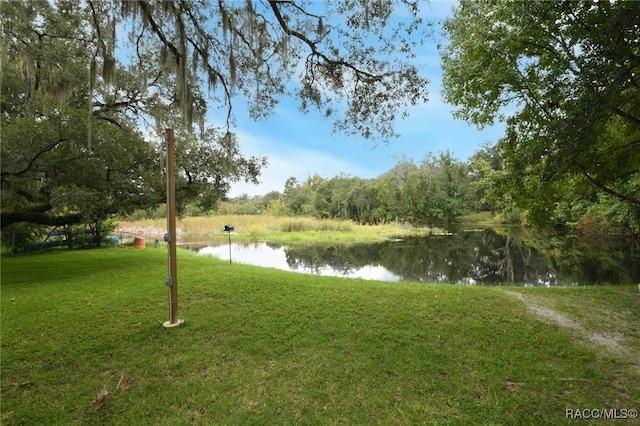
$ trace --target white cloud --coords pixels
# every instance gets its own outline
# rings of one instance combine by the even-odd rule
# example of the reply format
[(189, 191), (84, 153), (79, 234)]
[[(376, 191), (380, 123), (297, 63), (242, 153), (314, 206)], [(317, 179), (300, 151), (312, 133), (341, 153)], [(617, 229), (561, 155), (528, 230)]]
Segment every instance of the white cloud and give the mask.
[(316, 173), (325, 179), (329, 179), (342, 173), (347, 173), (352, 176), (367, 177), (372, 172), (355, 163), (323, 152), (310, 149), (298, 148), (291, 149), (267, 137), (262, 138), (240, 130), (236, 132), (240, 142), (241, 151), (246, 155), (259, 155), (268, 157), (268, 165), (262, 169), (259, 186), (242, 182), (238, 182), (232, 186), (229, 196), (234, 197), (245, 193), (250, 196), (257, 195), (263, 195), (271, 191), (283, 192), (286, 180), (290, 177), (294, 177), (300, 181), (304, 181), (307, 177)]

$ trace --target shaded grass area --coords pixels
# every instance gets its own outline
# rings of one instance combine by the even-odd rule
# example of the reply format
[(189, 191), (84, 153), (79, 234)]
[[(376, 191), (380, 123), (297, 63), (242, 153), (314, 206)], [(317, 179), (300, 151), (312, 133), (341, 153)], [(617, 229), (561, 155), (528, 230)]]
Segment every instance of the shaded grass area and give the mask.
[[(186, 324), (171, 330), (161, 326), (168, 317), (165, 250), (148, 248), (64, 252), (2, 259), (1, 316), (2, 424), (344, 424), (566, 424), (566, 408), (639, 408), (638, 375), (627, 361), (575, 340), (568, 330), (534, 318), (522, 303), (497, 288), (377, 282), (297, 274), (224, 262), (179, 250), (179, 316)], [(572, 311), (570, 300), (600, 299), (599, 308), (615, 310), (617, 305), (637, 316), (640, 300), (631, 287), (592, 287), (563, 292), (549, 288), (543, 296)]]

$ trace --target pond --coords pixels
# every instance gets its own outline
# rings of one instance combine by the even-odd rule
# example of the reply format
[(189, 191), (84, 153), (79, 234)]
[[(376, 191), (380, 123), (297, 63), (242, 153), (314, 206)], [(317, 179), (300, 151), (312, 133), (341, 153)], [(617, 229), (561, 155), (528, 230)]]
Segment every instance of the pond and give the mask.
[(505, 284), (531, 286), (566, 286), (603, 284), (631, 284), (640, 282), (640, 241), (631, 239), (601, 238), (589, 238), (574, 236), (539, 238), (524, 234), (519, 228), (500, 228), (456, 229), (451, 234), (390, 240), (381, 243), (349, 246), (314, 245), (301, 247), (272, 244), (266, 242), (252, 243), (235, 243), (194, 248), (201, 254), (235, 262), (311, 274), (392, 281), (410, 281), (464, 284), (492, 285)]

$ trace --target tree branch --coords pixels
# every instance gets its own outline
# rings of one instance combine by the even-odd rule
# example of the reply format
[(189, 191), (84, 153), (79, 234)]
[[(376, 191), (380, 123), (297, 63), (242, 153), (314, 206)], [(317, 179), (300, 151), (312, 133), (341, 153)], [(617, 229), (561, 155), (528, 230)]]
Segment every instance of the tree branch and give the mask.
[(157, 35), (165, 46), (170, 49), (176, 60), (178, 65), (183, 58), (179, 51), (177, 47), (167, 39), (162, 30), (153, 17), (148, 5), (146, 1), (140, 0), (138, 2), (140, 9), (144, 14), (144, 18), (149, 24), (154, 33)]
[(0, 173), (0, 176), (14, 176), (18, 177), (30, 171), (38, 158), (41, 156), (57, 147), (61, 143), (65, 142), (70, 139), (62, 138), (57, 141), (43, 148), (33, 156), (29, 162), (26, 167), (19, 171), (15, 172), (6, 172), (4, 171)]
[(79, 214), (71, 214), (60, 216), (56, 216), (36, 210), (24, 210), (17, 212), (0, 212), (0, 228), (4, 229), (6, 227), (15, 223), (25, 222), (29, 223), (52, 226), (62, 226), (81, 223), (83, 217)]
[(355, 73), (359, 80), (367, 80), (371, 82), (379, 81), (394, 73), (385, 73), (378, 75), (372, 74), (362, 70), (347, 61), (339, 59), (331, 59), (319, 50), (317, 46), (318, 43), (311, 40), (303, 34), (289, 27), (279, 9), (279, 4), (293, 4), (289, 1), (270, 0), (269, 3), (279, 24), (284, 32), (288, 35), (297, 38), (306, 44), (311, 50), (313, 55), (321, 58), (328, 64), (342, 66), (351, 70)]
[(616, 106), (613, 110), (617, 115), (637, 125), (640, 125), (640, 118), (637, 117), (617, 107)]
[(591, 184), (603, 192), (621, 201), (636, 207), (640, 207), (640, 199), (636, 199), (616, 191), (606, 186), (597, 180), (592, 176), (587, 171), (585, 166), (581, 164), (574, 160), (574, 163), (579, 170), (580, 170), (587, 180)]

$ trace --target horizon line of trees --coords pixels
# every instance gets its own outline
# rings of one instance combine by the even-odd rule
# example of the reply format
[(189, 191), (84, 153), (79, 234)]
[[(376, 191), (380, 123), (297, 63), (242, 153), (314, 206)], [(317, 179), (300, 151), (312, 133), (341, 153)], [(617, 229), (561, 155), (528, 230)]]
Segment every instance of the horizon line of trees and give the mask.
[[(342, 173), (331, 178), (324, 178), (316, 173), (301, 181), (294, 177), (287, 178), (282, 192), (274, 191), (251, 197), (247, 194), (219, 201), (214, 209), (204, 210), (194, 206), (186, 208), (185, 214), (193, 216), (219, 214), (267, 214), (277, 216), (305, 216), (323, 219), (337, 219), (350, 220), (360, 224), (374, 224), (399, 222), (417, 225), (445, 225), (457, 222), (462, 216), (488, 211), (496, 223), (517, 224), (543, 230), (576, 230), (593, 234), (640, 235), (640, 218), (637, 211), (616, 198), (587, 187), (577, 196), (568, 190), (565, 197), (554, 204), (554, 210), (549, 212), (549, 221), (542, 223), (532, 220), (531, 212), (518, 206), (508, 187), (502, 184), (505, 174), (499, 148), (495, 145), (485, 145), (467, 161), (461, 161), (453, 157), (449, 151), (428, 155), (420, 161), (402, 158), (388, 171), (375, 178), (366, 179)], [(165, 213), (160, 209), (155, 211), (138, 211), (127, 219), (161, 216)]]

